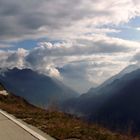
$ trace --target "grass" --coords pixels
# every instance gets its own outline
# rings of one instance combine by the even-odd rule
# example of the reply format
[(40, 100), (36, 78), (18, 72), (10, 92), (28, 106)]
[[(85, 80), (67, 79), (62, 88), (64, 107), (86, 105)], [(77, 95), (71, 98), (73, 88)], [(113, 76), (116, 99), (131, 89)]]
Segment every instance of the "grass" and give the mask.
[(0, 95), (0, 108), (15, 116), (16, 117), (21, 119), (29, 124), (30, 124), (38, 128), (47, 133), (58, 140), (70, 139), (75, 138), (81, 140), (140, 140), (140, 138), (134, 138), (134, 137), (116, 133), (110, 131), (97, 125), (91, 124), (89, 124), (75, 117), (68, 114), (63, 113), (54, 109), (46, 110), (41, 109), (32, 105), (31, 105), (23, 99), (10, 94), (7, 96)]

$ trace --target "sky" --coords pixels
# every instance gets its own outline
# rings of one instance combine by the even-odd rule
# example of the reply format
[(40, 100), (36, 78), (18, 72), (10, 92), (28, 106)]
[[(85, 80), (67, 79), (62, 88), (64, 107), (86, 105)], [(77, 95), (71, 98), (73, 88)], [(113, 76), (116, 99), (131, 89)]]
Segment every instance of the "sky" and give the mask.
[(30, 68), (39, 72), (60, 80), (80, 93), (84, 93), (90, 88), (98, 85), (110, 77), (116, 74), (129, 65), (134, 64), (139, 65), (140, 57), (140, 0), (106, 0), (108, 1), (100, 0), (27, 0), (0, 0), (0, 68), (10, 68), (17, 67), (21, 69), (24, 68)]

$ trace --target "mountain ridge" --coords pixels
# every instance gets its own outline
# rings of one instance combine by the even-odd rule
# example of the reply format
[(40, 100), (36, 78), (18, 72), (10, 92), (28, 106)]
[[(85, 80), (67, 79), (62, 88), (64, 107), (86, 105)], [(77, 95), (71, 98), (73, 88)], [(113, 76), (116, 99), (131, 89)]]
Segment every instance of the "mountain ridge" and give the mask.
[(0, 74), (0, 81), (7, 89), (9, 91), (15, 94), (24, 98), (32, 104), (40, 106), (45, 107), (52, 102), (56, 103), (56, 104), (64, 100), (74, 97), (78, 96), (78, 93), (64, 85), (61, 81), (59, 81), (59, 85), (55, 80), (50, 77), (39, 73), (30, 69), (21, 69), (16, 68), (12, 69), (7, 69), (7, 70), (2, 72), (2, 74)]
[(91, 122), (98, 122), (112, 129), (119, 129), (122, 131), (127, 131), (127, 130), (133, 121), (133, 125), (131, 129), (135, 132), (140, 132), (140, 112), (138, 108), (140, 105), (140, 69), (137, 69), (137, 70), (127, 73), (120, 78), (114, 80), (114, 81), (107, 85), (97, 89), (98, 90), (93, 90), (93, 92), (82, 95), (79, 97), (69, 101), (70, 102), (65, 103), (65, 107), (64, 110), (73, 114), (75, 114), (82, 117)]

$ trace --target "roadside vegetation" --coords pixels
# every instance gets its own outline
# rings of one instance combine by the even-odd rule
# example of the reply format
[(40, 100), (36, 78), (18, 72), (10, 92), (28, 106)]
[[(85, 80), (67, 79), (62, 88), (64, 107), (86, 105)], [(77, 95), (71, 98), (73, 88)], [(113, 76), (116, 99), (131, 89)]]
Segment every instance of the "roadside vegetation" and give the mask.
[[(2, 109), (18, 118), (19, 118), (27, 123), (32, 125), (38, 128), (47, 133), (58, 140), (64, 140), (68, 139), (73, 140), (119, 140), (140, 140), (138, 137), (135, 138), (129, 135), (125, 135), (117, 133), (112, 132), (100, 126), (93, 124), (89, 124), (75, 117), (61, 112), (56, 110), (57, 109), (52, 108), (48, 110), (44, 110), (39, 108), (32, 105), (31, 105), (23, 99), (19, 97), (17, 97), (11, 94), (10, 94), (6, 96), (0, 95), (0, 109)], [(4, 89), (2, 88), (4, 87), (0, 86), (0, 90)]]

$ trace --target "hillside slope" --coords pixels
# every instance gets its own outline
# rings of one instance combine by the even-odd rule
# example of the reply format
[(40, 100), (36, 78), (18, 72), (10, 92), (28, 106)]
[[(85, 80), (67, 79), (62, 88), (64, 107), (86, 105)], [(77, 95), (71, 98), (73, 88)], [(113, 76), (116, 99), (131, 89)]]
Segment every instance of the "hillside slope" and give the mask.
[[(69, 140), (67, 139), (76, 140), (74, 139), (81, 140), (133, 140), (138, 140), (139, 138), (120, 134), (118, 133), (114, 133), (100, 126), (86, 123), (79, 119), (72, 116), (58, 111), (53, 108), (52, 108), (48, 110), (44, 110), (36, 107), (30, 104), (20, 97), (10, 94), (6, 95), (8, 96), (0, 95), (0, 109), (2, 109), (15, 116), (30, 124), (35, 126), (52, 136), (58, 140)], [(3, 90), (3, 87), (1, 86), (0, 90)]]
[(99, 122), (107, 127), (109, 127), (113, 129), (118, 129), (122, 131), (127, 131), (130, 126), (131, 126), (132, 131), (135, 132), (139, 133), (140, 131), (140, 112), (139, 108), (140, 104), (140, 69), (137, 70), (126, 74), (119, 79), (114, 80), (114, 81), (107, 85), (97, 89), (92, 92), (82, 95), (78, 98), (72, 99), (66, 102), (65, 103), (65, 111), (68, 112), (78, 115), (79, 115), (85, 118), (89, 121), (95, 122)]
[(7, 90), (21, 97), (22, 97), (31, 103), (38, 106), (46, 108), (48, 105), (49, 104), (56, 103), (56, 105), (65, 100), (70, 98), (78, 96), (78, 94), (74, 91), (68, 87), (66, 86), (61, 82), (57, 80), (51, 78), (47, 76), (31, 70), (32, 69), (24, 69), (20, 70), (20, 69), (15, 68), (13, 69), (9, 69), (0, 73), (0, 82), (5, 86)]
[[(105, 125), (110, 127), (113, 129), (117, 129), (121, 128), (122, 130), (126, 130), (126, 128), (131, 127), (131, 131), (139, 133), (140, 131), (140, 112), (139, 108), (140, 104), (140, 70), (137, 70), (129, 74), (127, 74), (119, 80), (112, 82), (112, 84), (110, 86), (112, 87), (113, 91), (111, 91), (111, 95), (108, 100), (106, 100), (100, 108), (96, 113), (97, 114), (90, 112), (92, 113), (88, 116), (91, 117), (88, 119), (98, 121)], [(94, 120), (93, 118), (92, 116), (94, 116)]]

